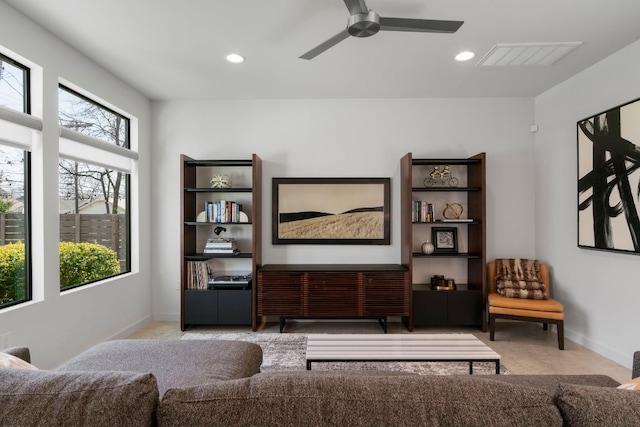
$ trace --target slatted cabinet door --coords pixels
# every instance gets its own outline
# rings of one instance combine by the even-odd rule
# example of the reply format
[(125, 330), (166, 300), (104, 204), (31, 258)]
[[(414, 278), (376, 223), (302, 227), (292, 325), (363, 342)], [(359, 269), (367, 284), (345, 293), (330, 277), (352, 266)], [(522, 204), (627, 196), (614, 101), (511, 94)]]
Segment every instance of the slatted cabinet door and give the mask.
[(411, 301), (410, 288), (406, 282), (406, 274), (399, 272), (382, 272), (370, 273), (362, 272), (364, 296), (364, 316), (375, 316), (379, 315), (396, 316), (408, 316), (411, 305)]
[(358, 283), (358, 272), (309, 272), (306, 276), (308, 281), (305, 284), (305, 305), (304, 312), (305, 316), (316, 317), (329, 317), (333, 316), (342, 317), (353, 317), (361, 315), (361, 304), (359, 300)]
[(258, 283), (259, 281), (257, 300), (257, 316), (303, 316), (303, 278), (304, 274), (299, 272), (288, 272), (273, 271), (269, 272), (258, 272)]

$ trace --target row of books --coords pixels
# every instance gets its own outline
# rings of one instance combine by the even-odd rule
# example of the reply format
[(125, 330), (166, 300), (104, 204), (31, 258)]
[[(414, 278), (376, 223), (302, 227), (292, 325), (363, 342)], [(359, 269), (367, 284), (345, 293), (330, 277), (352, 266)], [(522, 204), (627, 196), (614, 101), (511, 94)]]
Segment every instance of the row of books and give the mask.
[(188, 262), (187, 280), (186, 289), (208, 289), (209, 283), (209, 278), (213, 273), (210, 267), (207, 263), (203, 262)]
[(207, 201), (205, 203), (205, 213), (207, 222), (222, 223), (230, 223), (234, 222), (237, 223), (241, 222), (240, 220), (242, 205), (233, 201), (220, 200), (215, 202)]
[(209, 238), (206, 243), (203, 252), (206, 254), (222, 254), (235, 255), (239, 253), (239, 248), (238, 250), (237, 244), (233, 238)]
[(436, 221), (433, 209), (433, 205), (424, 201), (414, 200), (412, 203), (412, 222), (434, 222)]

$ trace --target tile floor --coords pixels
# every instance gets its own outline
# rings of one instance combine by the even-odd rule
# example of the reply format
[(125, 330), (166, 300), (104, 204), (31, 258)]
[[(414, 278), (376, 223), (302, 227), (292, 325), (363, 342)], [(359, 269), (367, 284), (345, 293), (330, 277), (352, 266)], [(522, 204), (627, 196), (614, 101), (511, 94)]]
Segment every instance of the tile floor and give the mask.
[[(494, 342), (489, 341), (489, 333), (473, 328), (449, 328), (415, 327), (413, 333), (435, 333), (458, 332), (472, 333), (501, 355), (504, 366), (514, 374), (602, 374), (607, 375), (620, 382), (627, 382), (631, 377), (630, 367), (623, 366), (565, 338), (565, 350), (561, 351), (557, 347), (557, 338), (554, 327), (550, 326), (549, 331), (544, 331), (540, 324), (504, 321), (497, 324)], [(376, 321), (306, 321), (293, 321), (288, 323), (285, 332), (312, 333), (383, 333)], [(151, 322), (127, 338), (145, 339), (179, 339), (183, 333), (178, 322)], [(188, 332), (221, 332), (230, 331), (237, 332), (251, 332), (251, 327), (190, 327)], [(389, 322), (388, 333), (408, 333), (402, 324)], [(279, 333), (279, 325), (275, 323), (268, 323), (257, 333)]]

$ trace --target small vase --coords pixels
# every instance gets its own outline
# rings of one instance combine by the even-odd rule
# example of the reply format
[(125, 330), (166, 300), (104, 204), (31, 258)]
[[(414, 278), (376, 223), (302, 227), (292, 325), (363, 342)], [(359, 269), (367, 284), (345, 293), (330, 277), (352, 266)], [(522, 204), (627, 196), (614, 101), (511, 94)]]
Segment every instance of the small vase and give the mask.
[(431, 242), (427, 240), (428, 241), (424, 242), (421, 246), (421, 250), (423, 254), (428, 255), (432, 254), (434, 251), (434, 246)]

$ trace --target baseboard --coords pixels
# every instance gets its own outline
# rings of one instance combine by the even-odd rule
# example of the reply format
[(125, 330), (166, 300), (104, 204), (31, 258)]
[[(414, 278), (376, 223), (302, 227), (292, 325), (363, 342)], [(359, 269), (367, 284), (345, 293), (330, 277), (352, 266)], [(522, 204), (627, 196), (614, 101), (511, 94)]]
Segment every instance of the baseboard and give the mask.
[(115, 334), (107, 339), (107, 341), (111, 340), (122, 339), (126, 338), (141, 328), (150, 323), (154, 318), (150, 315), (149, 315), (125, 328)]
[(577, 343), (623, 366), (623, 367), (630, 368), (633, 363), (633, 354), (623, 354), (612, 348), (595, 341), (566, 328), (566, 322), (565, 324), (565, 337), (576, 343)]

